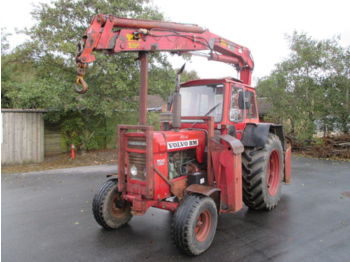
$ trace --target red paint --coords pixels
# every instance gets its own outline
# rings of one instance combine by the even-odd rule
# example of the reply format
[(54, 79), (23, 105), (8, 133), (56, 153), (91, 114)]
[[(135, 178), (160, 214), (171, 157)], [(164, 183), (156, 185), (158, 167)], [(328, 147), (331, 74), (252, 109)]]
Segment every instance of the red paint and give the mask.
[(139, 95), (140, 99), (139, 116), (139, 124), (142, 125), (146, 125), (147, 119), (147, 102), (148, 82), (148, 57), (146, 52), (141, 52), (139, 53), (140, 67), (140, 84)]
[[(153, 151), (149, 155), (153, 156), (151, 161), (146, 164), (152, 168), (146, 174), (147, 181), (134, 180), (128, 173), (129, 172), (128, 155), (124, 152), (134, 152), (147, 155), (146, 150), (128, 148), (127, 143), (127, 139), (131, 137), (142, 137), (146, 135), (142, 132), (132, 132), (126, 133), (126, 130), (144, 129), (144, 127), (139, 126), (119, 126), (119, 135), (120, 143), (118, 152), (119, 160), (118, 166), (123, 167), (118, 170), (119, 179), (122, 181), (126, 181), (126, 186), (120, 186), (119, 190), (130, 193), (139, 194), (149, 199), (160, 200), (170, 196), (171, 194), (169, 186), (153, 169), (154, 166), (163, 174), (165, 178), (168, 178), (168, 152), (183, 150), (185, 148), (175, 149), (167, 149), (167, 142), (192, 140), (194, 139), (198, 140), (198, 146), (192, 146), (186, 147), (186, 149), (195, 148), (196, 152), (197, 161), (201, 163), (204, 159), (205, 141), (206, 137), (204, 131), (192, 130), (180, 130), (179, 132), (171, 131), (150, 131), (149, 136), (149, 141), (146, 147), (148, 151), (150, 147), (149, 145), (152, 144)], [(153, 195), (147, 194), (146, 186), (153, 188)], [(127, 180), (123, 174), (127, 174)]]
[[(203, 123), (199, 123), (195, 126), (191, 123), (182, 123), (181, 128), (193, 128), (202, 129), (207, 131), (207, 141), (214, 136), (214, 130), (215, 126), (214, 123), (214, 118), (211, 116), (192, 116), (188, 117), (182, 117), (182, 119), (187, 120), (202, 120), (205, 122)], [(211, 160), (211, 152), (212, 151), (208, 150), (207, 155), (207, 177), (209, 185), (210, 185), (214, 182)], [(209, 143), (205, 143), (202, 147), (205, 148), (208, 144)], [(198, 157), (198, 150), (197, 152), (197, 160), (201, 163), (199, 158)]]
[(152, 206), (159, 208), (167, 210), (174, 212), (178, 208), (179, 204), (180, 203), (172, 202), (163, 201), (159, 201), (157, 202)]
[(212, 226), (212, 217), (209, 211), (209, 210), (206, 209), (199, 215), (196, 223), (194, 231), (196, 236), (197, 241), (202, 242), (206, 240)]
[[(123, 52), (138, 52), (142, 51), (151, 52), (158, 51), (181, 52), (186, 52), (206, 50), (213, 51), (209, 59), (236, 65), (241, 68), (240, 77), (243, 83), (250, 85), (252, 72), (254, 65), (249, 49), (210, 32), (198, 26), (158, 21), (127, 19), (102, 14), (94, 16), (90, 26), (87, 30), (83, 39), (84, 47), (78, 55), (76, 59), (78, 63), (89, 63), (95, 61), (95, 56), (91, 53), (95, 50), (113, 50), (114, 53)], [(114, 31), (117, 27), (120, 30)]]
[(150, 200), (142, 199), (140, 196), (142, 195), (128, 193), (123, 195), (123, 198), (128, 201), (132, 203), (132, 210), (134, 215), (142, 215), (151, 207), (155, 207), (171, 211), (175, 211), (179, 205), (179, 203), (173, 202)]
[[(144, 197), (148, 199), (152, 199), (154, 194), (154, 183), (153, 176), (154, 178), (153, 165), (153, 126), (146, 126), (138, 125), (140, 126), (126, 125), (118, 125), (118, 135), (119, 139), (118, 148), (118, 190), (124, 194), (125, 194), (128, 188), (132, 192), (136, 192), (141, 193)], [(128, 164), (128, 156), (127, 152), (131, 152), (133, 151), (139, 153), (144, 156), (145, 160), (145, 173), (146, 171), (145, 181), (141, 181), (137, 180), (131, 178), (130, 170)], [(135, 137), (144, 137), (145, 143), (144, 150), (138, 150), (132, 149), (128, 147), (128, 138), (134, 134)], [(139, 130), (143, 132), (132, 133), (128, 133), (133, 130)]]
[[(152, 172), (154, 175), (154, 186), (155, 184), (153, 199), (158, 200), (160, 200), (171, 196), (169, 185), (155, 172), (153, 170)], [(153, 166), (157, 168), (166, 179), (168, 179), (168, 155), (165, 151), (161, 153), (154, 153), (154, 155)]]
[(235, 154), (233, 153), (232, 146), (225, 141), (218, 141), (211, 139), (209, 145), (212, 156), (212, 161), (216, 184), (221, 191), (221, 208), (220, 212), (226, 213), (229, 212), (235, 212), (241, 209), (243, 205), (242, 198), (242, 170), (241, 153)]
[[(168, 152), (172, 152), (181, 150), (194, 148), (196, 151), (197, 162), (202, 163), (204, 160), (204, 154), (207, 136), (205, 131), (197, 130), (163, 131), (153, 131), (150, 127), (144, 126), (132, 126), (120, 125), (118, 128), (119, 143), (118, 152), (118, 178), (119, 176), (118, 189), (125, 195), (129, 195), (127, 198), (135, 204), (134, 211), (139, 214), (144, 213), (151, 206), (155, 205), (159, 202), (151, 202), (161, 200), (171, 196), (171, 189), (168, 183), (154, 171), (154, 167), (168, 180)], [(146, 171), (145, 180), (134, 179), (129, 172), (130, 168), (127, 154), (131, 152), (140, 154), (150, 158), (146, 162)], [(168, 148), (168, 143), (175, 142), (187, 141), (194, 140), (198, 141), (197, 145), (178, 148)], [(128, 141), (135, 141), (131, 138), (145, 138), (145, 145), (142, 149), (138, 148), (133, 148), (128, 145)], [(212, 123), (212, 117), (199, 117), (205, 119)], [(165, 208), (173, 208), (175, 205), (170, 206), (162, 204)], [(185, 177), (173, 179), (174, 183), (176, 179), (185, 179)], [(212, 136), (212, 131), (209, 135)], [(145, 201), (148, 203), (141, 203)]]
[(71, 159), (74, 160), (75, 158), (75, 154), (76, 156), (75, 151), (75, 145), (73, 144), (72, 143), (70, 147), (71, 151), (70, 149), (71, 153)]
[(284, 182), (287, 184), (291, 183), (291, 158), (292, 148), (290, 144), (287, 144), (287, 148), (285, 154), (284, 175)]
[[(248, 86), (233, 80), (229, 78), (223, 79), (204, 79), (189, 81), (181, 85), (183, 87), (204, 85), (217, 84), (224, 84), (224, 99), (222, 121), (214, 123), (214, 129), (218, 129), (219, 125), (221, 128), (221, 134), (226, 134), (227, 132), (226, 127), (229, 125), (234, 125), (236, 129), (237, 138), (242, 140), (242, 135), (247, 123), (259, 123), (258, 112), (257, 110), (256, 117), (252, 118), (247, 118), (246, 110), (244, 111), (243, 120), (240, 122), (234, 122), (230, 120), (229, 111), (230, 113), (232, 90), (233, 86), (238, 87), (251, 92), (254, 94), (254, 102), (256, 106), (256, 93), (254, 88)], [(194, 127), (197, 128), (207, 129), (209, 124), (203, 123), (196, 123)], [(193, 124), (191, 123), (182, 123), (181, 128), (191, 128)], [(193, 117), (189, 117), (189, 119), (193, 119)]]
[(115, 17), (111, 15), (106, 15), (100, 14), (96, 16), (96, 19), (100, 21), (100, 23), (104, 23), (109, 22), (116, 27), (133, 28), (154, 29), (152, 28), (163, 29), (174, 30), (178, 31), (189, 32), (200, 33), (206, 30), (196, 25), (170, 22), (159, 21), (155, 20), (148, 20), (134, 19)]
[(172, 152), (181, 150), (195, 148), (196, 150), (196, 154), (197, 160), (200, 164), (204, 161), (204, 157), (205, 143), (206, 136), (204, 131), (194, 130), (180, 130), (178, 131), (161, 131), (164, 137), (165, 137), (165, 141), (166, 143), (173, 142), (191, 140), (198, 140), (198, 146), (190, 146), (182, 148), (165, 149), (168, 151), (166, 152)]
[(280, 165), (279, 160), (280, 156), (276, 150), (275, 150), (273, 151), (272, 151), (269, 157), (269, 159), (266, 182), (268, 187), (268, 193), (272, 196), (276, 195), (278, 191), (279, 186), (280, 182), (280, 175), (281, 177), (280, 170)]

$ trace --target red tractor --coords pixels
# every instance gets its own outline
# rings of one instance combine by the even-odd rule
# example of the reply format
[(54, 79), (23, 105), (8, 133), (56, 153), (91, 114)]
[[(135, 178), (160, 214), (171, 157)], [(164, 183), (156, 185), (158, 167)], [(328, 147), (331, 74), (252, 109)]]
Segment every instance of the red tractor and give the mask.
[[(76, 59), (78, 70), (77, 84), (83, 85), (77, 92), (84, 93), (89, 89), (83, 78), (88, 63), (95, 61), (92, 51), (105, 50), (112, 54), (123, 52), (138, 52), (141, 72), (139, 125), (118, 125), (118, 172), (116, 176), (110, 176), (93, 200), (93, 213), (97, 223), (107, 230), (116, 229), (129, 222), (133, 215), (142, 215), (151, 207), (168, 210), (174, 213), (171, 226), (172, 238), (179, 249), (189, 255), (199, 255), (209, 248), (214, 238), (218, 220), (218, 214), (238, 212), (242, 207), (244, 202), (249, 208), (257, 210), (272, 210), (280, 200), (282, 182), (290, 183), (291, 174), (291, 149), (285, 138), (281, 125), (259, 122), (255, 90), (250, 86), (252, 72), (254, 65), (249, 49), (218, 36), (196, 25), (146, 20), (138, 20), (114, 17), (110, 15), (97, 15), (93, 19), (80, 44)], [(183, 69), (178, 72), (176, 88), (169, 106), (170, 111), (161, 115), (161, 131), (154, 131), (152, 127), (146, 124), (146, 103), (148, 84), (148, 52), (166, 51), (181, 54), (207, 50), (208, 59), (227, 63), (235, 66), (240, 75), (240, 79), (229, 78), (195, 80), (180, 84), (180, 75)]]

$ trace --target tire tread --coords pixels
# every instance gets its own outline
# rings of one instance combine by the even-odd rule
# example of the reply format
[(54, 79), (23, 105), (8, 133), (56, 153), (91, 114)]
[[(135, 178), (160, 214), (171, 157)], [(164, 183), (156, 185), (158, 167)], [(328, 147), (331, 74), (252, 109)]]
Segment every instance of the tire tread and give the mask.
[(108, 179), (102, 186), (98, 193), (96, 193), (93, 199), (92, 208), (93, 214), (95, 219), (97, 223), (105, 229), (108, 230), (113, 230), (129, 222), (132, 216), (131, 214), (127, 214), (124, 219), (120, 221), (120, 225), (116, 226), (117, 227), (112, 227), (108, 225), (104, 217), (103, 208), (104, 204), (107, 200), (107, 197), (111, 190), (115, 187), (117, 183), (117, 179)]
[(275, 134), (270, 133), (267, 140), (266, 145), (262, 148), (246, 148), (242, 155), (242, 162), (243, 184), (243, 201), (249, 208), (257, 210), (270, 210), (274, 208), (277, 204), (279, 198), (273, 203), (268, 203), (265, 198), (263, 192), (263, 180), (265, 177), (265, 166), (268, 159), (268, 149), (275, 143), (280, 143), (279, 139)]
[[(194, 249), (189, 242), (189, 230), (191, 226), (191, 220), (193, 219), (194, 213), (199, 207), (205, 199), (210, 199), (215, 206), (214, 202), (211, 198), (198, 195), (194, 194), (186, 197), (186, 198), (178, 209), (175, 213), (172, 220), (171, 227), (171, 236), (174, 243), (178, 248), (182, 252), (187, 255), (194, 256), (200, 254), (193, 251)], [(216, 230), (216, 224), (215, 227)]]

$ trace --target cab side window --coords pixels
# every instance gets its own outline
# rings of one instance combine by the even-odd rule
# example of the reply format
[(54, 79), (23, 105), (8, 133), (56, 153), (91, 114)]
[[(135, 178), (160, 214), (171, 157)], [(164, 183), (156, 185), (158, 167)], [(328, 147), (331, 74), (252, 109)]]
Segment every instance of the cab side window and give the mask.
[(246, 107), (245, 109), (247, 110), (246, 113), (246, 117), (250, 119), (252, 118), (256, 118), (257, 117), (257, 113), (254, 96), (254, 93), (250, 91), (245, 91), (245, 96), (244, 94)]
[(250, 91), (245, 91), (241, 88), (237, 87), (233, 87), (232, 92), (231, 100), (230, 117), (230, 121), (237, 122), (241, 122), (245, 118), (250, 119), (255, 118), (257, 117), (257, 113), (255, 101), (254, 92)]
[(241, 122), (243, 119), (243, 115), (244, 113), (243, 108), (240, 107), (240, 97), (242, 97), (243, 93), (243, 92), (242, 88), (234, 87), (233, 87), (232, 91), (231, 102), (230, 113), (229, 118), (230, 116), (230, 121), (237, 122)]

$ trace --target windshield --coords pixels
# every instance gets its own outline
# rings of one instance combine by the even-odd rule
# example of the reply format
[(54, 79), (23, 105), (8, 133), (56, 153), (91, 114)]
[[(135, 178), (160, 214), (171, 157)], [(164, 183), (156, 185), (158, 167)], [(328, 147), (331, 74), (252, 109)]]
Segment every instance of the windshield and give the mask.
[(216, 122), (220, 122), (222, 118), (223, 98), (223, 84), (214, 84), (210, 85), (203, 85), (199, 86), (181, 87), (180, 91), (182, 103), (181, 108), (182, 106), (181, 115), (184, 116), (213, 116)]

